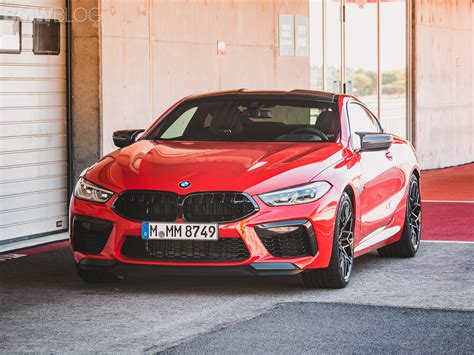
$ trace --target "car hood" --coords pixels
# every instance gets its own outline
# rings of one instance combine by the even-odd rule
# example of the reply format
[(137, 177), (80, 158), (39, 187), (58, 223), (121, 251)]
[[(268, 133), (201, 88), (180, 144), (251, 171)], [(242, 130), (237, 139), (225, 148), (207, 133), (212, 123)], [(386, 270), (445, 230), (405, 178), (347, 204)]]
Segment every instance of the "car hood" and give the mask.
[[(87, 171), (85, 178), (115, 192), (126, 190), (161, 190), (184, 194), (201, 191), (237, 191), (246, 192), (252, 195), (306, 183), (328, 167), (342, 159), (342, 145), (338, 143), (288, 143), (284, 142), (268, 143), (199, 142), (155, 141), (143, 140), (106, 156)], [(185, 190), (177, 185), (182, 181), (188, 181), (192, 184)]]

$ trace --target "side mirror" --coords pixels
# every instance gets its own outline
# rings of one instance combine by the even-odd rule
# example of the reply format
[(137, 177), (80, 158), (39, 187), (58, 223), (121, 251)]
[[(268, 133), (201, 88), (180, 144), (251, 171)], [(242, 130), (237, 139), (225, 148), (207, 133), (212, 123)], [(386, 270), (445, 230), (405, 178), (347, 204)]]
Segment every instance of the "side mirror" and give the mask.
[(136, 141), (137, 136), (145, 130), (141, 129), (134, 129), (132, 130), (123, 130), (117, 131), (113, 133), (113, 140), (116, 147), (122, 148), (128, 146), (132, 144)]
[(393, 138), (391, 135), (383, 133), (363, 132), (355, 132), (360, 138), (360, 151), (375, 151), (386, 150), (390, 148), (393, 142)]

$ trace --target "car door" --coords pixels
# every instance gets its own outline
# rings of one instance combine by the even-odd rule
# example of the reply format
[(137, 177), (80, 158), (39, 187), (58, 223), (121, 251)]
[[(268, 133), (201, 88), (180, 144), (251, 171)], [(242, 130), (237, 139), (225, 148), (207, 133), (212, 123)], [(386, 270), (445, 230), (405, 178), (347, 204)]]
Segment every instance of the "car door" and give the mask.
[(356, 101), (348, 103), (348, 114), (351, 133), (351, 142), (355, 151), (360, 155), (360, 163), (361, 167), (360, 184), (361, 232), (362, 238), (375, 234), (389, 224), (394, 215), (396, 207), (392, 200), (403, 183), (400, 179), (399, 171), (395, 165), (392, 153), (392, 147), (386, 150), (374, 151), (360, 151), (360, 137), (355, 133), (360, 132), (382, 132), (382, 128), (373, 114), (363, 106)]

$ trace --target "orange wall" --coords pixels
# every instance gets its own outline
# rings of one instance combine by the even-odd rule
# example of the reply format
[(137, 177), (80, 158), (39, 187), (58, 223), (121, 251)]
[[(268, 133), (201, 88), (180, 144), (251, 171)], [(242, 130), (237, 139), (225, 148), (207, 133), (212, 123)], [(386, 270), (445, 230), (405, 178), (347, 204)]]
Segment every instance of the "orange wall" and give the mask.
[[(102, 152), (105, 153), (113, 149), (111, 133), (118, 129), (147, 126), (170, 105), (181, 97), (194, 93), (234, 88), (309, 88), (309, 57), (280, 57), (278, 45), (278, 14), (308, 15), (309, 5), (307, 0), (112, 0), (101, 0), (102, 23), (101, 48), (102, 92)], [(226, 41), (226, 56), (217, 56), (217, 40)]]

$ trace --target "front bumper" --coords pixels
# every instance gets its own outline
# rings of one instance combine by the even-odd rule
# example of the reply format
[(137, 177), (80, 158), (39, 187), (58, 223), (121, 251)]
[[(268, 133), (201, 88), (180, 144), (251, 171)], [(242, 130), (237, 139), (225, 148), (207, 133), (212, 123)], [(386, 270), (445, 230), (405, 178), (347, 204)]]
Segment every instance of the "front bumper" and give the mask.
[[(74, 218), (85, 219), (94, 218), (109, 222), (110, 231), (101, 251), (92, 253), (78, 249), (73, 237), (71, 242), (75, 262), (85, 267), (116, 267), (120, 268), (136, 266), (161, 266), (161, 269), (178, 267), (178, 270), (202, 268), (209, 271), (213, 268), (242, 270), (246, 273), (255, 274), (269, 274), (273, 273), (284, 274), (292, 274), (308, 268), (322, 268), (328, 266), (332, 248), (335, 215), (340, 194), (336, 189), (332, 188), (324, 197), (313, 203), (283, 207), (267, 207), (257, 196), (253, 196), (260, 208), (258, 212), (242, 220), (219, 225), (219, 238), (239, 238), (244, 242), (248, 252), (248, 259), (235, 261), (210, 261), (152, 260), (125, 256), (121, 251), (127, 237), (141, 238), (141, 223), (128, 220), (115, 213), (111, 207), (115, 198), (105, 204), (87, 202), (73, 197), (71, 201), (71, 234), (74, 234)], [(275, 256), (275, 252), (269, 249), (269, 245), (262, 242), (262, 236), (266, 230), (285, 225), (304, 225), (308, 230), (312, 252), (304, 256)], [(109, 265), (96, 265), (102, 262)], [(279, 264), (283, 269), (276, 268)]]

